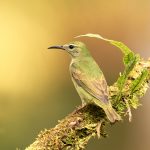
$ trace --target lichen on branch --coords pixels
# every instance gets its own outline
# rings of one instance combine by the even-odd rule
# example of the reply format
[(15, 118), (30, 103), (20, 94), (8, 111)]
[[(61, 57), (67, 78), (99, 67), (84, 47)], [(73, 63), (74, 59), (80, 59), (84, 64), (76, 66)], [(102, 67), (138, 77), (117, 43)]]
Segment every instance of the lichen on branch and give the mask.
[[(93, 104), (89, 104), (83, 107), (80, 106), (76, 109), (70, 114), (66, 117), (60, 121), (58, 123), (55, 127), (50, 129), (46, 129), (40, 132), (36, 140), (30, 146), (25, 149), (27, 150), (80, 150), (84, 149), (88, 142), (90, 138), (95, 136), (102, 137), (107, 137), (105, 126), (108, 125), (113, 125), (107, 119), (103, 110), (97, 106)], [(114, 108), (122, 117), (122, 120), (125, 115), (129, 115), (129, 121), (131, 121), (132, 117), (131, 109), (137, 109), (140, 104), (139, 100), (146, 92), (148, 88), (148, 83), (150, 79), (150, 59), (146, 61), (142, 59), (139, 55), (133, 53), (127, 46), (120, 42), (112, 40), (106, 39), (97, 34), (88, 34), (84, 35), (77, 36), (79, 37), (84, 36), (91, 37), (95, 37), (104, 40), (117, 47), (122, 51), (124, 55), (123, 60), (125, 67), (124, 72), (120, 74), (117, 81), (113, 85), (109, 86), (109, 91), (110, 95), (109, 98)]]

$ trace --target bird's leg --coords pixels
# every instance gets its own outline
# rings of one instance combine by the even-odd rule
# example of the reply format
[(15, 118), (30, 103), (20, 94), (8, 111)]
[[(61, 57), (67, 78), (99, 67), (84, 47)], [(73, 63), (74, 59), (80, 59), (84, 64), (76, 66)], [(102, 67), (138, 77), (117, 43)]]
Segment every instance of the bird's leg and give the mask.
[(101, 129), (102, 121), (99, 121), (96, 128), (97, 136), (99, 140), (100, 137)]
[(82, 109), (86, 104), (86, 102), (82, 99), (81, 98), (82, 102)]
[(83, 94), (79, 95), (81, 99), (82, 103), (82, 109), (87, 103), (86, 98), (84, 94), (82, 93)]
[(125, 101), (127, 108), (127, 112), (126, 110), (125, 117), (128, 113), (129, 117), (129, 122), (133, 121), (132, 120), (132, 114), (130, 106), (127, 100), (125, 99), (123, 100)]

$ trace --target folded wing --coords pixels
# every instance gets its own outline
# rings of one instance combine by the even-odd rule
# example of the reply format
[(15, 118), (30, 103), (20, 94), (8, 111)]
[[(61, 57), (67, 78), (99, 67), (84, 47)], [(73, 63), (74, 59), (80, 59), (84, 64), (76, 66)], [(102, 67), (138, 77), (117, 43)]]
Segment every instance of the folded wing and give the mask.
[(77, 84), (77, 85), (81, 87), (87, 92), (97, 99), (106, 104), (108, 104), (109, 103), (108, 98), (108, 93), (107, 84), (105, 79), (103, 75), (103, 74), (98, 77), (94, 77), (86, 74), (87, 73), (81, 72), (81, 71), (74, 68), (71, 69), (71, 74), (73, 78)]

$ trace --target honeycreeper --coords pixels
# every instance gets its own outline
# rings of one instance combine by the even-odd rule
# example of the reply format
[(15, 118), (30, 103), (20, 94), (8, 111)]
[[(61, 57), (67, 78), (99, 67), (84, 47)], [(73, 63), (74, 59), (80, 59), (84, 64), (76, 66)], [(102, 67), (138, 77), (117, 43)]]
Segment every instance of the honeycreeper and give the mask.
[(103, 73), (91, 55), (85, 44), (81, 42), (77, 41), (60, 46), (51, 46), (47, 49), (59, 49), (67, 51), (71, 56), (71, 61), (70, 66), (69, 68), (72, 80), (77, 91), (82, 101), (83, 106), (84, 105), (90, 103), (91, 103), (95, 104), (103, 109), (106, 115), (110, 122), (114, 122), (121, 119), (120, 115), (113, 109), (111, 103), (108, 98), (108, 94), (109, 94), (108, 90), (107, 83), (103, 74)]

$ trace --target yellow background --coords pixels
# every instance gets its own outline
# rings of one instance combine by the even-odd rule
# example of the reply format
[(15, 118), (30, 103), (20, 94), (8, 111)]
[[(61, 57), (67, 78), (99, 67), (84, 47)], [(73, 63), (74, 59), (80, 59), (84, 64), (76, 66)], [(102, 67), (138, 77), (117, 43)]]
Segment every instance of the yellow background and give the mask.
[[(58, 120), (63, 118), (81, 103), (80, 99), (75, 90), (71, 81), (68, 69), (70, 58), (68, 54), (63, 51), (53, 50), (48, 50), (47, 47), (51, 45), (62, 44), (75, 40), (73, 37), (81, 34), (90, 33), (98, 33), (107, 38), (122, 41), (137, 53), (146, 59), (150, 56), (150, 0), (102, 0), (59, 0), (0, 0), (0, 150), (13, 150), (17, 147), (23, 149), (33, 142), (40, 130), (47, 128), (54, 127)], [(150, 144), (149, 140), (150, 138), (150, 102), (149, 100), (150, 94), (149, 90), (141, 101), (143, 106), (133, 112), (133, 119), (132, 123), (128, 123), (127, 119), (122, 123), (116, 125), (109, 129), (109, 138), (99, 140), (96, 138), (91, 140), (87, 147), (87, 150), (136, 150), (149, 150)], [(123, 71), (122, 56), (121, 52), (115, 47), (108, 45), (104, 42), (97, 39), (89, 38), (80, 38), (80, 40), (86, 43), (95, 59), (101, 67), (105, 75), (109, 85), (116, 81), (120, 71)]]

